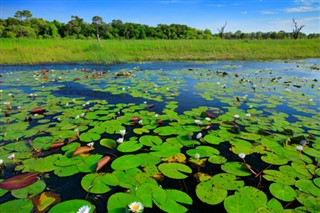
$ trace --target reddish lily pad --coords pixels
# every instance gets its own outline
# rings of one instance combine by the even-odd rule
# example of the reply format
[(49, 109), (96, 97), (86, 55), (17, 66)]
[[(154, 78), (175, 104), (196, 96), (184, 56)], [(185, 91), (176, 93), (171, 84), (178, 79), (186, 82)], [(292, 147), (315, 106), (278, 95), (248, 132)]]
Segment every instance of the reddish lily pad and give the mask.
[(10, 177), (12, 178), (7, 179), (1, 183), (0, 184), (0, 188), (6, 189), (7, 190), (11, 190), (23, 188), (32, 184), (39, 180), (39, 177), (37, 173), (25, 173), (16, 176)]

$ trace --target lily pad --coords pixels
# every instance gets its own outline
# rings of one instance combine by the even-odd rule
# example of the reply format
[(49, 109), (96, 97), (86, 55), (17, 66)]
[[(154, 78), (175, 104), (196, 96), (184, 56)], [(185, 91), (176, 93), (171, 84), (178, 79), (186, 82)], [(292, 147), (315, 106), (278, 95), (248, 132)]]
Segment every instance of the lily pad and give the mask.
[(170, 178), (177, 179), (184, 179), (188, 177), (185, 173), (191, 173), (192, 171), (189, 167), (184, 164), (178, 163), (163, 163), (158, 166), (158, 167), (161, 172), (166, 176)]

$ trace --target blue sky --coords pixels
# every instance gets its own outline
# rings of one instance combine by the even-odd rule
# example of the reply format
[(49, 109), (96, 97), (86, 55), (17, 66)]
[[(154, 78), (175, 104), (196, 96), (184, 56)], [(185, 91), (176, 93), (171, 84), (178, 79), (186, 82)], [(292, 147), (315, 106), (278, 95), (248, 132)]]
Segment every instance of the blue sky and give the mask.
[(285, 30), (283, 31), (292, 32), (292, 18), (296, 19), (299, 25), (306, 25), (301, 32), (308, 33), (320, 33), (320, 0), (183, 0), (96, 0), (0, 0), (0, 18), (13, 17), (16, 11), (26, 9), (30, 10), (34, 17), (42, 18), (51, 21), (55, 19), (61, 22), (67, 23), (73, 14), (82, 18), (87, 22), (91, 22), (93, 16), (99, 15), (104, 21), (108, 23), (115, 19), (120, 19), (124, 22), (131, 22), (155, 26), (160, 23), (165, 24), (184, 24), (199, 29), (210, 29), (213, 33), (217, 33), (217, 29), (227, 23), (225, 31), (232, 32), (239, 30), (243, 32), (255, 32), (260, 31), (264, 32)]

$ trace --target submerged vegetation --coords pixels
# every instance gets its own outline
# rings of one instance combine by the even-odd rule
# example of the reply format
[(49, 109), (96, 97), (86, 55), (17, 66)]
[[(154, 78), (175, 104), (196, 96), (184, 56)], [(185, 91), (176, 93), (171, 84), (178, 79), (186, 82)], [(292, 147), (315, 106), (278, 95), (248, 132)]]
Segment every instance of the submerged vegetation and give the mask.
[(74, 40), (52, 39), (41, 40), (23, 39), (0, 39), (0, 64), (28, 64), (62, 62), (85, 62), (104, 63), (108, 64), (118, 62), (164, 61), (201, 60), (267, 60), (286, 59), (309, 58), (316, 58), (320, 57), (320, 44), (319, 40), (252, 40), (152, 40), (101, 40), (101, 47), (98, 41), (94, 40)]
[(192, 63), (177, 65), (176, 69), (152, 69), (153, 63), (126, 65), (128, 69), (105, 70), (95, 70), (79, 65), (72, 69), (23, 71), (23, 67), (11, 72), (7, 66), (2, 66), (0, 98), (1, 106), (0, 125), (0, 210), (10, 212), (128, 212), (153, 212), (157, 211), (172, 212), (222, 211), (233, 212), (281, 212), (286, 209), (301, 212), (319, 212), (320, 182), (320, 140), (319, 59), (309, 61), (265, 62), (254, 63), (246, 62), (217, 62), (212, 64)]

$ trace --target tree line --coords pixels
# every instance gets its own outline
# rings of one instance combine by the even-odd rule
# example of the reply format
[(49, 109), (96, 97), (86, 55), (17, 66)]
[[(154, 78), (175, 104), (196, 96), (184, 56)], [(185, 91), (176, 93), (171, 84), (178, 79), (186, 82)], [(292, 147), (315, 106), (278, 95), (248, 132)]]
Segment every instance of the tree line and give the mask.
[(295, 26), (292, 32), (278, 31), (280, 32), (256, 32), (246, 33), (239, 30), (233, 33), (231, 32), (224, 32), (227, 23), (220, 28), (218, 28), (218, 33), (214, 34), (209, 29), (199, 30), (186, 25), (176, 24), (159, 24), (155, 27), (142, 24), (128, 22), (124, 22), (120, 20), (113, 20), (109, 23), (104, 22), (100, 16), (94, 16), (91, 23), (86, 22), (81, 18), (77, 16), (71, 16), (71, 20), (67, 23), (63, 23), (56, 20), (50, 22), (41, 18), (33, 18), (31, 13), (28, 9), (21, 11), (17, 11), (14, 16), (6, 19), (0, 19), (0, 38), (21, 38), (21, 37), (42, 39), (49, 38), (83, 39), (98, 39), (100, 43), (100, 39), (168, 39), (172, 40), (181, 39), (264, 39), (316, 38), (320, 38), (320, 34), (314, 33), (308, 35), (300, 32), (303, 26), (299, 26), (295, 20), (293, 19)]

